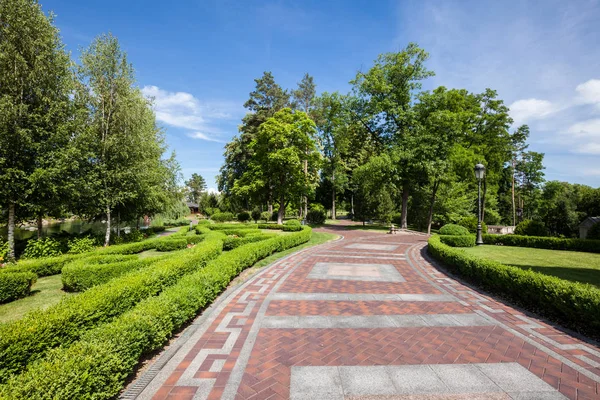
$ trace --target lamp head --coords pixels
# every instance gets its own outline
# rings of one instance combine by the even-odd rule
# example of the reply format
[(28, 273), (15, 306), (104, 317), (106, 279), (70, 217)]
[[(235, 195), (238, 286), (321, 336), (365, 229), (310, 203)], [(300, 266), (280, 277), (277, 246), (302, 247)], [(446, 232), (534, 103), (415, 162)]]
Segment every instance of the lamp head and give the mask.
[(483, 164), (477, 164), (474, 169), (476, 178), (481, 181), (484, 177), (485, 173), (485, 168)]

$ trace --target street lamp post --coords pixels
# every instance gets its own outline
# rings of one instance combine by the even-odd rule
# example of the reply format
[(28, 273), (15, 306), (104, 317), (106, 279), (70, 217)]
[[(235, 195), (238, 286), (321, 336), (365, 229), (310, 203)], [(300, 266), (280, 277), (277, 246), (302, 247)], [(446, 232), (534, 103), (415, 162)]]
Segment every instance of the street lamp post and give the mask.
[(483, 180), (485, 173), (485, 167), (481, 164), (477, 164), (474, 169), (476, 178), (478, 181), (478, 221), (477, 232), (476, 245), (483, 245), (482, 233), (481, 204), (481, 181)]

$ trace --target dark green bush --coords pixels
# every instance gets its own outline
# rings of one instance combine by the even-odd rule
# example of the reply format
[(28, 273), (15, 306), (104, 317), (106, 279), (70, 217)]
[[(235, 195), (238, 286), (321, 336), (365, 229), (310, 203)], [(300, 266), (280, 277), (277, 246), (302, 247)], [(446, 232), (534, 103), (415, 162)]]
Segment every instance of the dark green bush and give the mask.
[(52, 351), (45, 360), (31, 365), (26, 372), (11, 379), (8, 384), (0, 387), (0, 397), (15, 399), (60, 398), (114, 398), (119, 392), (141, 357), (161, 347), (171, 335), (215, 299), (241, 271), (273, 253), (307, 242), (311, 236), (311, 229), (307, 228), (300, 232), (246, 245), (226, 253), (208, 263), (206, 267), (183, 278), (175, 285), (165, 290), (159, 295), (140, 302), (136, 307), (112, 321), (88, 332), (75, 344)]
[(0, 274), (0, 304), (8, 302), (28, 296), (30, 294), (31, 286), (37, 281), (37, 277), (34, 273), (28, 272), (8, 272)]
[(485, 244), (493, 244), (511, 246), (536, 248), (554, 250), (576, 251), (596, 253), (600, 253), (600, 240), (576, 239), (549, 237), (519, 236), (521, 235), (498, 235), (484, 234), (483, 239)]
[(280, 230), (288, 232), (293, 232), (300, 231), (304, 228), (303, 227), (299, 225), (289, 225), (267, 224), (258, 224), (258, 229)]
[(0, 382), (4, 382), (10, 376), (21, 371), (27, 364), (44, 356), (49, 349), (62, 345), (67, 345), (78, 339), (86, 331), (100, 324), (111, 321), (115, 317), (130, 309), (140, 301), (150, 296), (154, 296), (175, 283), (183, 276), (203, 267), (210, 260), (214, 259), (221, 253), (223, 234), (215, 232), (203, 242), (189, 251), (185, 251), (137, 271), (133, 271), (101, 285), (92, 288), (76, 296), (67, 298), (58, 304), (43, 310), (36, 310), (17, 320), (0, 325)]
[(69, 247), (68, 254), (79, 254), (93, 251), (98, 245), (97, 241), (92, 237), (84, 237), (80, 238), (75, 238), (68, 241), (68, 249)]
[(140, 269), (151, 264), (160, 259), (156, 258), (139, 259), (137, 255), (104, 255), (85, 258), (71, 262), (65, 265), (62, 270), (61, 278), (64, 290), (76, 292), (84, 291), (90, 288), (107, 282), (111, 279), (130, 271)]
[(252, 235), (248, 235), (244, 237), (228, 237), (223, 240), (223, 250), (231, 250), (250, 243), (258, 242), (272, 238), (275, 234), (254, 234)]
[(490, 291), (507, 297), (521, 306), (528, 309), (560, 321), (566, 326), (589, 333), (597, 335), (600, 330), (600, 290), (592, 285), (571, 282), (554, 277), (527, 270), (505, 265), (494, 261), (482, 259), (441, 243), (439, 236), (432, 236), (429, 240), (428, 251), (432, 256), (441, 261), (453, 272), (465, 279)]
[(7, 258), (9, 250), (9, 243), (0, 238), (0, 264), (3, 264), (6, 260), (7, 262)]
[(283, 225), (286, 226), (301, 226), (301, 222), (296, 219), (292, 219), (290, 220), (284, 221)]
[(156, 245), (156, 250), (160, 252), (166, 252), (183, 249), (187, 247), (188, 242), (186, 238), (172, 238), (174, 239), (160, 241)]
[(256, 224), (261, 218), (261, 214), (262, 214), (259, 209), (254, 209), (251, 214), (251, 218), (255, 221)]
[[(476, 216), (468, 216), (470, 217), (465, 217), (461, 219), (458, 223), (458, 225), (460, 225), (468, 229), (470, 233), (476, 233), (477, 231), (478, 221)], [(482, 220), (482, 232), (485, 233), (487, 232), (487, 225)]]
[(460, 225), (454, 224), (447, 224), (442, 227), (439, 231), (440, 236), (441, 235), (455, 235), (453, 236), (462, 235), (469, 235), (469, 232), (470, 233), (468, 229)]
[(250, 220), (251, 218), (250, 213), (246, 212), (248, 211), (243, 211), (237, 214), (237, 220), (241, 222), (246, 222)]
[(468, 234), (466, 235), (440, 235), (440, 239), (442, 243), (446, 244), (453, 247), (473, 247), (476, 243), (476, 239), (475, 235)]
[(597, 223), (593, 225), (588, 231), (586, 239), (593, 240), (600, 240), (600, 223)]
[(522, 220), (516, 227), (514, 233), (515, 235), (530, 236), (534, 236), (541, 237), (548, 236), (548, 231), (544, 224), (540, 221), (530, 220)]
[[(242, 231), (250, 231), (259, 229), (256, 225), (248, 224), (230, 223), (232, 224), (214, 224), (208, 227), (210, 230), (219, 231), (225, 231), (236, 230), (241, 232)], [(232, 233), (226, 233), (229, 234), (234, 234)]]
[(217, 213), (211, 216), (211, 220), (212, 220), (216, 222), (224, 222), (233, 221), (236, 219), (233, 213), (229, 212), (224, 212), (222, 213)]
[(42, 238), (40, 239), (32, 239), (28, 241), (24, 251), (20, 258), (25, 259), (34, 259), (38, 258), (58, 256), (62, 254), (62, 251), (60, 242), (52, 238)]
[(317, 225), (325, 223), (326, 218), (326, 214), (324, 210), (313, 209), (307, 212), (306, 219), (308, 223)]

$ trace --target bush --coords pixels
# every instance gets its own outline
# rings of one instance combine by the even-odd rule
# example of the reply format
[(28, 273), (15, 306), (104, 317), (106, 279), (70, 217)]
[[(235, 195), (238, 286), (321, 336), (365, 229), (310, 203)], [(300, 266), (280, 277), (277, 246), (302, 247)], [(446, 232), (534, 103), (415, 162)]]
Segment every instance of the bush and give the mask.
[(50, 238), (42, 238), (40, 239), (33, 239), (28, 241), (24, 251), (20, 258), (25, 259), (29, 259), (58, 256), (62, 254), (61, 248), (61, 244), (57, 240)]
[(278, 211), (273, 211), (271, 214), (271, 221), (274, 222), (278, 221)]
[(522, 220), (516, 227), (514, 233), (515, 235), (530, 236), (534, 236), (541, 237), (548, 236), (548, 230), (542, 222), (533, 220)]
[(301, 222), (296, 219), (290, 219), (292, 220), (288, 220), (283, 223), (284, 226), (301, 226)]
[(322, 224), (324, 223), (326, 219), (326, 215), (325, 211), (316, 209), (312, 209), (306, 214), (306, 219), (308, 223), (317, 225)]
[(461, 225), (451, 224), (447, 224), (442, 227), (439, 231), (440, 236), (441, 235), (455, 235), (453, 236), (462, 235), (469, 235), (469, 230)]
[(244, 225), (231, 223), (233, 224), (214, 224), (208, 227), (210, 230), (219, 231), (233, 230), (244, 231), (250, 231), (260, 229), (255, 225), (248, 224)]
[(440, 235), (440, 239), (442, 243), (446, 244), (452, 247), (471, 247), (475, 246), (476, 242), (476, 236), (469, 234), (465, 235)]
[(565, 238), (547, 237), (522, 236), (518, 235), (495, 235), (487, 234), (483, 236), (484, 243), (489, 244), (536, 248), (554, 250), (576, 251), (596, 253), (600, 253), (600, 240), (576, 239)]
[(80, 238), (75, 238), (68, 241), (68, 254), (79, 254), (92, 251), (95, 249), (98, 244), (94, 238), (90, 237), (84, 237)]
[(0, 397), (19, 399), (44, 397), (55, 398), (71, 398), (75, 392), (79, 398), (112, 398), (116, 396), (142, 356), (162, 347), (166, 339), (215, 299), (241, 271), (273, 253), (307, 242), (311, 236), (311, 229), (307, 228), (301, 232), (247, 245), (228, 252), (208, 263), (206, 267), (181, 279), (177, 284), (165, 290), (159, 295), (140, 302), (136, 307), (112, 321), (88, 332), (75, 345), (62, 347), (51, 353), (45, 360), (31, 365), (26, 372), (13, 378), (0, 389)]
[(271, 217), (271, 213), (267, 212), (263, 212), (261, 213), (261, 217), (260, 219), (267, 223)]
[(84, 291), (94, 286), (107, 282), (111, 279), (124, 273), (132, 270), (137, 269), (156, 261), (156, 258), (152, 258), (141, 260), (135, 255), (104, 255), (102, 256), (94, 256), (70, 262), (63, 267), (61, 278), (64, 290), (76, 292)]
[(228, 237), (223, 240), (223, 250), (231, 250), (250, 243), (258, 242), (272, 238), (275, 234), (255, 234), (242, 237)]
[(288, 225), (268, 224), (258, 224), (258, 228), (261, 229), (280, 230), (290, 232), (302, 231), (303, 227), (299, 225), (298, 226), (294, 225)]
[(143, 299), (154, 296), (175, 283), (183, 276), (205, 266), (208, 261), (217, 257), (222, 251), (222, 234), (214, 233), (203, 242), (190, 250), (171, 256), (167, 259), (140, 270), (134, 271), (114, 279), (102, 285), (96, 286), (76, 296), (68, 297), (58, 304), (43, 310), (36, 310), (17, 320), (0, 325), (0, 382), (4, 382), (10, 376), (21, 371), (29, 363), (44, 356), (49, 349), (62, 345), (66, 346), (79, 339), (84, 332), (100, 324), (108, 322), (130, 309)]
[(235, 220), (235, 216), (230, 212), (225, 212), (221, 213), (217, 213), (211, 216), (211, 219), (215, 221), (216, 222), (226, 222)]
[(247, 211), (243, 211), (237, 214), (237, 220), (243, 223), (249, 221), (251, 218), (250, 213), (248, 213)]
[(8, 302), (28, 296), (30, 294), (31, 286), (37, 281), (37, 276), (30, 272), (8, 272), (0, 274), (0, 304)]
[(198, 221), (197, 225), (205, 226), (207, 225), (211, 225), (211, 221), (206, 219), (202, 219)]
[(255, 221), (256, 224), (261, 218), (261, 216), (262, 214), (259, 209), (254, 209), (251, 214), (251, 218)]
[(4, 242), (0, 237), (0, 264), (3, 264), (7, 259), (8, 254), (9, 250), (9, 246), (8, 242)]
[(174, 238), (170, 240), (166, 240), (158, 242), (156, 246), (156, 250), (160, 252), (168, 252), (176, 250), (180, 250), (186, 248), (188, 243), (187, 238)]
[(490, 291), (507, 297), (523, 307), (560, 321), (566, 326), (589, 333), (597, 335), (600, 330), (600, 290), (591, 285), (572, 282), (535, 272), (505, 265), (494, 261), (482, 259), (441, 243), (439, 236), (434, 236), (429, 239), (428, 252), (434, 257), (444, 263), (451, 271), (456, 273), (465, 279)]
[[(600, 223), (596, 223), (589, 229), (587, 235), (586, 239), (593, 240), (600, 240)], [(1, 250), (0, 248), (0, 258), (2, 257)]]
[[(458, 223), (458, 225), (460, 225), (466, 228), (467, 228), (470, 233), (477, 233), (477, 231), (478, 221), (476, 216), (468, 216), (470, 217), (465, 217), (461, 219)], [(487, 231), (487, 225), (482, 220), (482, 233), (486, 233)]]

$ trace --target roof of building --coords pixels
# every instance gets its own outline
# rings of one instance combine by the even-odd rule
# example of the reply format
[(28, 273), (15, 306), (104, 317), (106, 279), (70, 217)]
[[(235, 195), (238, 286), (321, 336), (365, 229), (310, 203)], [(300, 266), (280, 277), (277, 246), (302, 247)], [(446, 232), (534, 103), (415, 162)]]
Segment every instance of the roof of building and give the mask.
[(197, 207), (199, 207), (198, 203), (186, 202), (187, 207), (199, 208)]
[(589, 226), (595, 225), (596, 223), (600, 223), (600, 216), (598, 217), (588, 217), (584, 220), (582, 221), (580, 225), (584, 225)]

